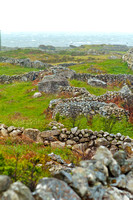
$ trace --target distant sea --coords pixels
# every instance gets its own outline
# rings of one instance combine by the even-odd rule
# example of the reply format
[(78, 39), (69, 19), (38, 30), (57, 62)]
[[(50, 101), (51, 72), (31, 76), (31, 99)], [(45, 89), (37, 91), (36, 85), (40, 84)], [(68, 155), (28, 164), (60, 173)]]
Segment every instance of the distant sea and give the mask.
[(53, 33), (55, 32), (49, 32), (51, 33), (45, 32), (1, 32), (2, 46), (13, 47), (37, 47), (40, 45), (52, 45), (56, 47), (69, 47), (67, 46), (72, 45), (79, 46), (85, 44), (118, 44), (122, 45), (133, 46), (133, 33), (131, 34), (125, 33), (81, 33), (59, 32)]

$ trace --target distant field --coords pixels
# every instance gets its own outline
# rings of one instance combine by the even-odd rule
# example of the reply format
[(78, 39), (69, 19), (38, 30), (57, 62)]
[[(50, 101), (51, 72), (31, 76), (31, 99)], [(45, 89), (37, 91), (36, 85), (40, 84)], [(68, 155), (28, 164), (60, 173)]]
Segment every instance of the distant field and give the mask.
[(89, 73), (98, 74), (92, 71), (91, 72), (91, 68), (93, 68), (97, 69), (101, 71), (101, 73), (114, 74), (132, 74), (133, 76), (133, 71), (129, 69), (126, 62), (124, 62), (120, 59), (116, 59), (112, 60), (111, 59), (107, 59), (103, 60), (100, 60), (92, 61), (88, 63), (75, 65), (76, 66), (71, 66), (70, 69), (74, 70), (78, 73)]
[(9, 76), (14, 75), (19, 75), (33, 71), (38, 71), (38, 69), (34, 68), (29, 68), (15, 65), (7, 63), (0, 63), (0, 75), (4, 75), (2, 74), (7, 75), (11, 75)]

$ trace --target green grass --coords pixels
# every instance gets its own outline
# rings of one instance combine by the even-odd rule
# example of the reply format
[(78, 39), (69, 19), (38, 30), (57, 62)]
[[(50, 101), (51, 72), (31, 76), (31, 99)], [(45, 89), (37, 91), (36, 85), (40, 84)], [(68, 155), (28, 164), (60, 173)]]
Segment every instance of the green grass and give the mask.
[(76, 164), (79, 160), (80, 159), (76, 158), (71, 150), (67, 148), (59, 149), (58, 148), (54, 149), (49, 146), (50, 147), (44, 147), (43, 145), (39, 144), (31, 143), (33, 144), (22, 144), (16, 143), (17, 141), (9, 139), (5, 140), (0, 140), (0, 173), (3, 175), (9, 175), (13, 182), (14, 182), (18, 180), (20, 181), (29, 187), (31, 191), (35, 190), (36, 185), (41, 178), (45, 177), (49, 177), (51, 176), (48, 165), (45, 164), (50, 161), (51, 161), (50, 157), (47, 155), (52, 152), (56, 154), (61, 156), (62, 159), (69, 163), (72, 162)]
[[(93, 61), (89, 63), (76, 65), (77, 66), (71, 66), (70, 69), (74, 70), (78, 73), (91, 73), (90, 68), (91, 65), (94, 68), (98, 69), (102, 71), (102, 73), (113, 74), (132, 74), (133, 76), (133, 71), (130, 69), (128, 67), (126, 62), (124, 62), (120, 59), (110, 60), (112, 59), (107, 59), (103, 60), (99, 60)], [(95, 74), (97, 73), (92, 73)]]
[(27, 128), (29, 127), (33, 128), (37, 128), (44, 131), (47, 120), (44, 113), (43, 113), (46, 108), (48, 107), (50, 100), (56, 98), (56, 95), (53, 95), (43, 94), (43, 96), (39, 98), (32, 98), (33, 94), (37, 91), (37, 87), (36, 86), (32, 86), (32, 82), (25, 82), (17, 83), (17, 82), (12, 84), (6, 85), (0, 85), (0, 123), (3, 123), (9, 126), (10, 125), (18, 126)]
[(96, 95), (97, 96), (105, 94), (107, 91), (117, 91), (121, 89), (119, 87), (107, 86), (107, 88), (97, 87), (91, 86), (87, 84), (87, 82), (80, 81), (76, 80), (69, 80), (69, 81), (71, 85), (71, 86), (78, 87), (83, 87), (87, 89), (87, 91), (88, 91), (92, 94)]
[(29, 68), (15, 65), (6, 63), (0, 63), (0, 75), (4, 75), (2, 74), (7, 75), (11, 75), (9, 76), (14, 75), (19, 75), (33, 71), (38, 71), (38, 69), (33, 68)]
[[(76, 123), (75, 121), (74, 127), (76, 126), (80, 129), (90, 129), (94, 131), (98, 131), (102, 130), (111, 133), (115, 134), (119, 132), (120, 133), (123, 135), (127, 136), (127, 135), (132, 138), (133, 138), (133, 125), (127, 121), (125, 117), (121, 120), (117, 120), (116, 118), (116, 122), (113, 127), (111, 131), (111, 132), (109, 131), (110, 127), (109, 123), (107, 121), (105, 125), (105, 122), (106, 118), (100, 115), (97, 115), (93, 116), (92, 120), (89, 121), (92, 123), (88, 123), (87, 118), (83, 116), (78, 116), (76, 119)], [(71, 129), (73, 126), (72, 120), (71, 118), (61, 117), (61, 115), (59, 121), (65, 125), (68, 129)]]

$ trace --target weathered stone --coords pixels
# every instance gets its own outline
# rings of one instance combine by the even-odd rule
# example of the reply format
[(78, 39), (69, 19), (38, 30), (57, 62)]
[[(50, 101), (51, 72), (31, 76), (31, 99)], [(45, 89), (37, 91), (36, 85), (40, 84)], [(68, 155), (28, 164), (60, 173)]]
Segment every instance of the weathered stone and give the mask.
[(95, 140), (95, 145), (96, 147), (103, 146), (108, 146), (109, 144), (109, 142), (104, 138), (99, 138)]
[(0, 130), (0, 135), (4, 137), (7, 137), (8, 136), (8, 132), (7, 129), (3, 128)]
[(73, 127), (75, 128), (71, 128), (71, 133), (74, 134), (77, 132), (78, 128), (79, 127)]
[(63, 77), (52, 75), (48, 75), (50, 76), (45, 76), (42, 81), (38, 83), (38, 88), (40, 92), (51, 93), (56, 93), (58, 90), (60, 85), (61, 86), (69, 86), (69, 84), (67, 80), (68, 79), (66, 79)]
[(9, 126), (7, 129), (8, 133), (9, 133), (16, 129), (14, 126)]
[(126, 153), (123, 151), (118, 151), (114, 153), (113, 157), (117, 162), (120, 166), (124, 165), (126, 157)]
[(107, 166), (111, 163), (112, 159), (112, 155), (110, 151), (105, 147), (104, 146), (100, 146), (97, 150), (96, 153), (93, 158), (100, 161), (105, 165)]
[(47, 130), (49, 131), (44, 131), (40, 133), (40, 137), (44, 139), (42, 140), (56, 141), (56, 140), (55, 136), (56, 138), (60, 133), (62, 131), (58, 130)]
[(121, 167), (121, 170), (123, 174), (125, 174), (132, 170), (133, 170), (133, 158), (129, 158), (131, 159), (127, 159)]
[(41, 132), (37, 129), (28, 128), (24, 130), (23, 134), (27, 136), (31, 139), (35, 141), (37, 140), (37, 135)]
[(127, 95), (131, 94), (131, 91), (127, 85), (124, 85), (120, 91), (119, 92), (123, 94), (123, 92), (126, 96)]
[(0, 129), (4, 128), (5, 129), (9, 128), (4, 124), (0, 124)]
[(90, 140), (90, 138), (82, 138), (78, 141), (81, 143), (84, 142), (82, 143), (86, 142), (89, 142)]
[(9, 188), (11, 183), (13, 182), (11, 180), (8, 176), (4, 175), (0, 175), (0, 193), (4, 191), (8, 190), (8, 188)]
[(104, 193), (103, 198), (103, 199), (107, 200), (105, 199), (110, 200), (132, 200), (133, 196), (129, 193), (125, 191), (119, 189), (115, 187), (108, 187)]
[(126, 182), (127, 180), (126, 185), (126, 189), (133, 194), (133, 170), (129, 172), (126, 176)]
[(57, 200), (61, 199), (66, 200), (80, 200), (80, 198), (66, 183), (60, 180), (58, 180), (54, 178), (44, 178), (40, 180), (33, 195), (36, 200), (46, 200), (53, 199)]
[(55, 141), (56, 142), (52, 142), (50, 143), (52, 148), (64, 148), (65, 146), (65, 142)]
[(72, 150), (81, 150), (83, 153), (88, 147), (88, 143), (79, 143), (81, 144), (77, 144), (73, 145)]
[(18, 181), (16, 182), (12, 184), (11, 184), (9, 189), (3, 193), (1, 200), (9, 199), (10, 200), (34, 200), (34, 199), (28, 187), (27, 187), (23, 184), (20, 182)]
[(124, 140), (124, 142), (132, 143), (131, 142), (131, 138), (128, 137), (130, 136), (126, 136)]
[(109, 165), (109, 169), (111, 173), (114, 177), (118, 177), (120, 175), (121, 171), (120, 167), (116, 161), (117, 160), (111, 159), (111, 163)]
[(68, 145), (73, 145), (77, 143), (73, 140), (67, 140), (66, 143)]
[(36, 92), (35, 94), (34, 92), (33, 98), (37, 98), (42, 96), (41, 92)]
[(20, 136), (22, 133), (21, 131), (17, 129), (18, 130), (14, 130), (8, 134), (11, 136), (12, 137)]

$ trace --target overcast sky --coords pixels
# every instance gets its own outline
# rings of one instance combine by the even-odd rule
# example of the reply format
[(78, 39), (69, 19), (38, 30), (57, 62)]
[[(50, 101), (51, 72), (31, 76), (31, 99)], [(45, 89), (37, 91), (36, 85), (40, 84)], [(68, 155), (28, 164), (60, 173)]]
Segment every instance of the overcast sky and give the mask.
[(133, 33), (133, 0), (0, 0), (0, 29), (3, 31), (61, 31), (74, 32), (72, 31), (81, 32), (126, 32)]

